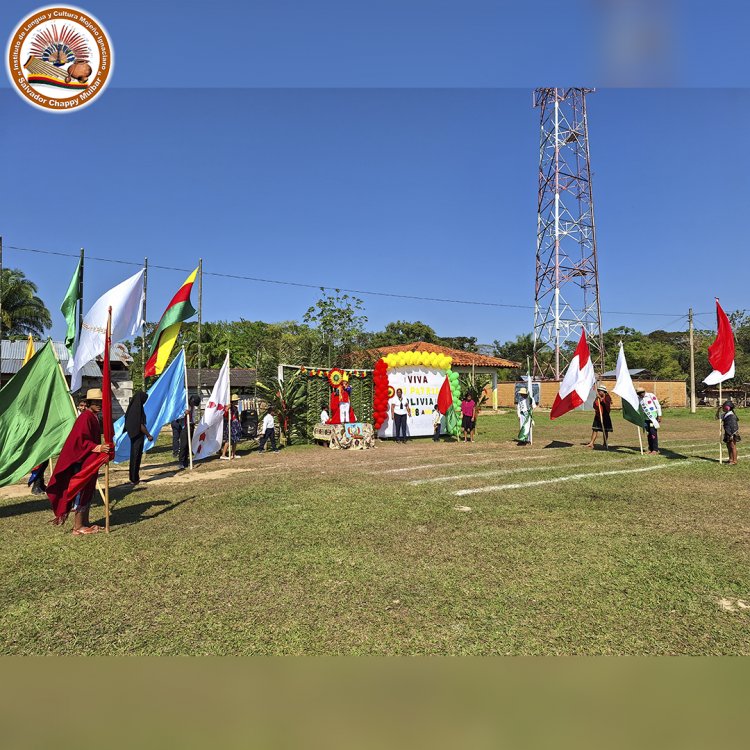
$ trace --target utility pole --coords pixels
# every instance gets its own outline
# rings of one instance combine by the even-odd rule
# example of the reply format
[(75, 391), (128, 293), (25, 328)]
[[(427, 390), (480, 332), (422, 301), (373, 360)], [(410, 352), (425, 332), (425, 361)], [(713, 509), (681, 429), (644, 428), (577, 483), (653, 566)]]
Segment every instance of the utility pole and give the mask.
[(690, 407), (691, 413), (696, 413), (696, 401), (695, 378), (694, 336), (694, 327), (693, 310), (691, 307), (688, 314), (689, 326), (690, 367)]

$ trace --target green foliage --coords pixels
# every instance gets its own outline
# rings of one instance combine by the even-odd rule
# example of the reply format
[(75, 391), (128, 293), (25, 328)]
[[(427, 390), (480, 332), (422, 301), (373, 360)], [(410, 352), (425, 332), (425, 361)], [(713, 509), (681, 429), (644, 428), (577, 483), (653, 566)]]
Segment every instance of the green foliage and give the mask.
[(367, 316), (360, 314), (365, 306), (361, 299), (342, 293), (337, 288), (334, 294), (329, 294), (321, 287), (321, 297), (306, 312), (303, 317), (304, 322), (314, 326), (328, 348), (328, 367), (332, 366), (342, 356), (347, 354), (357, 346), (362, 346), (365, 342), (364, 325), (367, 321)]
[(487, 400), (487, 394), (485, 389), (491, 382), (491, 378), (484, 374), (479, 374), (473, 375), (469, 373), (460, 375), (460, 387), (462, 395), (468, 395), (470, 399), (474, 400), (478, 406), (482, 406)]
[(0, 337), (18, 338), (30, 335), (40, 338), (43, 334), (52, 324), (51, 316), (43, 301), (37, 295), (37, 285), (29, 280), (21, 270), (15, 269), (3, 269), (0, 275), (0, 299), (2, 303), (2, 308), (0, 316)]
[(387, 324), (384, 330), (370, 335), (369, 345), (373, 347), (383, 347), (422, 341), (429, 343), (442, 343), (442, 339), (439, 338), (432, 327), (419, 321), (413, 322), (399, 320)]
[(258, 382), (257, 386), (259, 391), (268, 404), (274, 408), (275, 415), (282, 434), (287, 443), (306, 438), (306, 398), (305, 385), (303, 378), (297, 370), (285, 376), (283, 381), (274, 378), (267, 382)]

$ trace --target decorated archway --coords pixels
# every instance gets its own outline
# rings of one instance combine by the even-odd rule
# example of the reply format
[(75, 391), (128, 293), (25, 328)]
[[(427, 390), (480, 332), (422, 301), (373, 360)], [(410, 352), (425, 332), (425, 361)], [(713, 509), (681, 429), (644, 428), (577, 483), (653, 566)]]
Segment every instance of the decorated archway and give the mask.
[(458, 374), (451, 369), (452, 360), (450, 356), (437, 352), (414, 351), (387, 354), (376, 362), (373, 374), (374, 391), (373, 402), (373, 414), (374, 426), (380, 438), (394, 437), (394, 424), (390, 414), (390, 402), (400, 387), (412, 413), (408, 428), (410, 437), (433, 435), (433, 419), (436, 408), (444, 415), (440, 430), (445, 434), (458, 435), (460, 426), (460, 390)]

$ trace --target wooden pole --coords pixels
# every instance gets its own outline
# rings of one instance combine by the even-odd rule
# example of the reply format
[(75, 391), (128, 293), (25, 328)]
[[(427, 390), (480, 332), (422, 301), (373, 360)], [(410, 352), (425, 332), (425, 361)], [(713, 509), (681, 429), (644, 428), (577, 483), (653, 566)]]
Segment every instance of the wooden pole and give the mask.
[(718, 399), (719, 403), (718, 405), (720, 418), (719, 423), (720, 428), (719, 433), (720, 438), (719, 445), (719, 463), (722, 464), (723, 462), (723, 444), (722, 440), (723, 434), (723, 419), (721, 419), (722, 411), (722, 383), (720, 380), (719, 385), (719, 395)]
[(690, 409), (691, 413), (696, 413), (696, 396), (695, 373), (694, 342), (694, 328), (693, 309), (690, 307), (688, 316), (689, 322), (689, 337), (690, 359)]
[[(105, 510), (105, 530), (108, 535), (110, 532), (110, 468), (111, 458), (105, 465), (105, 490), (104, 494)], [(111, 327), (112, 309), (110, 306), (108, 310), (107, 329), (105, 342), (110, 344), (111, 334)], [(103, 356), (110, 357), (109, 351), (105, 351)], [(108, 385), (111, 391), (111, 384)], [(111, 418), (111, 414), (108, 416)]]
[(642, 429), (637, 427), (638, 436), (639, 440), (640, 451), (641, 455), (644, 455), (643, 443), (642, 438)]
[[(186, 361), (185, 359), (184, 375), (186, 394), (186, 413), (185, 417), (188, 440), (189, 467), (192, 472), (193, 469), (192, 444), (192, 437), (190, 429), (190, 411), (189, 394), (187, 372)], [(185, 357), (185, 349), (183, 346), (183, 357)]]
[(230, 353), (227, 349), (227, 359), (228, 369), (227, 373), (228, 379), (228, 411), (227, 426), (228, 452), (229, 458), (231, 461), (233, 457), (231, 433), (232, 408), (231, 391), (231, 368)]
[[(201, 347), (202, 325), (202, 303), (203, 281), (203, 273), (202, 258), (199, 259), (198, 290), (198, 340), (197, 363), (197, 377), (198, 395), (202, 403), (202, 385), (201, 380), (202, 354)], [(200, 419), (201, 413), (201, 405), (198, 408), (198, 416)]]
[(142, 363), (143, 387), (143, 391), (146, 392), (146, 331), (147, 309), (147, 293), (148, 271), (148, 258), (144, 257), (144, 273), (143, 296), (143, 315), (142, 338)]

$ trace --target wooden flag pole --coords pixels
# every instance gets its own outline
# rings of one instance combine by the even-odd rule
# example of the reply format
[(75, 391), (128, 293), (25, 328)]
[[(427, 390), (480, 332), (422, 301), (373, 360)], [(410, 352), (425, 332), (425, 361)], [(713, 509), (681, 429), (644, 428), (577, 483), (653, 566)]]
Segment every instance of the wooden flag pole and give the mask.
[(642, 438), (642, 429), (637, 427), (638, 436), (639, 440), (640, 451), (641, 455), (644, 455), (643, 443)]
[(232, 408), (231, 393), (231, 370), (230, 353), (227, 349), (227, 359), (228, 369), (227, 373), (228, 379), (228, 405), (227, 428), (228, 450), (229, 459), (231, 461), (233, 457), (231, 433)]
[[(108, 535), (110, 532), (110, 463), (112, 459), (110, 457), (105, 466), (105, 490), (104, 494), (105, 512), (105, 530)], [(109, 306), (105, 343), (111, 345), (111, 330), (112, 308)], [(110, 357), (110, 351), (105, 351), (103, 356)], [(111, 383), (108, 386), (111, 392)], [(109, 417), (111, 420), (111, 412)], [(105, 349), (107, 348), (105, 344)]]
[(719, 395), (718, 399), (719, 403), (718, 406), (720, 419), (719, 420), (720, 431), (719, 432), (720, 437), (719, 446), (719, 463), (722, 464), (723, 462), (723, 443), (722, 439), (723, 435), (723, 428), (722, 409), (722, 380), (719, 383)]
[[(187, 372), (186, 359), (184, 359), (184, 375), (186, 394), (186, 414), (185, 416), (188, 441), (189, 468), (192, 472), (193, 469), (192, 444), (192, 437), (190, 429), (190, 411), (189, 394)], [(185, 349), (183, 346), (183, 358), (185, 358)]]

